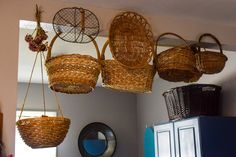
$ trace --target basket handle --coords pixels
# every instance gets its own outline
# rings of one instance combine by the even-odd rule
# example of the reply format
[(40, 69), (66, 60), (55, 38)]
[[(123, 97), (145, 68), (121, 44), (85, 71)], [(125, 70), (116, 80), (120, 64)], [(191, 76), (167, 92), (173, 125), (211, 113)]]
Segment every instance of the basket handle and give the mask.
[[(208, 36), (209, 37), (210, 37), (216, 42), (219, 47), (221, 55), (222, 54), (223, 54), (222, 46), (219, 40), (213, 35), (209, 33), (206, 33), (202, 34), (199, 38), (198, 42), (199, 42), (200, 44), (203, 38)], [(198, 52), (200, 52), (200, 48), (202, 47), (198, 46)]]
[(107, 40), (103, 46), (101, 53), (101, 60), (105, 60), (105, 52), (107, 47), (109, 43), (109, 40)]
[[(51, 51), (54, 44), (57, 38), (58, 38), (61, 33), (62, 32), (60, 32), (56, 34), (51, 41), (48, 47), (48, 51), (46, 59), (47, 62), (50, 58), (51, 60), (51, 53), (52, 55)], [(96, 50), (98, 62), (100, 62), (101, 58), (100, 57), (100, 53), (97, 42), (90, 36), (87, 36), (92, 39), (93, 44)]]
[(157, 55), (157, 49), (158, 43), (160, 40), (160, 38), (166, 35), (172, 35), (177, 37), (184, 41), (184, 44), (185, 42), (186, 46), (190, 46), (189, 45), (186, 40), (177, 34), (171, 32), (167, 32), (165, 33), (164, 33), (159, 36), (158, 37), (156, 41), (155, 52)]

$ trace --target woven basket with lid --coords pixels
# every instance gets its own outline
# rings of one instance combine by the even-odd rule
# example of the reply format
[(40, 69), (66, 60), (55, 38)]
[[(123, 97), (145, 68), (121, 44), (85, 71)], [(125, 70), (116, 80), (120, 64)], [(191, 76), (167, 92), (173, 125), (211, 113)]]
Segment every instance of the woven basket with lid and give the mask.
[(113, 58), (120, 62), (123, 66), (126, 66), (130, 68), (144, 67), (145, 66), (151, 61), (154, 49), (153, 32), (152, 34), (151, 28), (146, 19), (142, 16), (134, 12), (124, 12), (114, 17), (114, 18), (110, 26), (109, 35), (109, 39), (110, 43), (109, 44), (111, 52), (112, 52)]
[(193, 52), (190, 47), (183, 38), (176, 34), (167, 32), (169, 33), (164, 33), (159, 36), (157, 40), (157, 44), (161, 37), (162, 37), (166, 35), (172, 35), (176, 36), (181, 39), (185, 42), (185, 45), (183, 45), (171, 48), (164, 51), (156, 55), (155, 58), (156, 65), (157, 71), (160, 77), (165, 80), (173, 82), (194, 82), (198, 80), (201, 76), (202, 75), (198, 70), (196, 67), (196, 60)]

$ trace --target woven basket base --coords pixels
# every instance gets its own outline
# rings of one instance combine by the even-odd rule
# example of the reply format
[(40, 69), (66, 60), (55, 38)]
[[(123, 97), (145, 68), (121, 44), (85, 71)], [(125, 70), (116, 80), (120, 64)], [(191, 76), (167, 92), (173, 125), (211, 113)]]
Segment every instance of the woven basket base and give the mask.
[(50, 85), (50, 88), (55, 91), (58, 92), (60, 92), (70, 94), (85, 94), (90, 92), (93, 91), (94, 87), (93, 89), (91, 86), (84, 84), (79, 84), (75, 85), (67, 84), (54, 83), (53, 85)]
[(104, 60), (102, 64), (102, 78), (103, 86), (108, 88), (117, 90), (122, 91), (138, 93), (144, 93), (151, 92), (153, 79), (156, 71), (152, 65), (149, 65), (145, 67), (141, 68), (133, 69), (129, 69), (125, 67), (121, 66), (119, 62), (115, 60)]
[(175, 69), (171, 68), (173, 69), (159, 69), (158, 72), (159, 75), (162, 79), (173, 82), (183, 82), (181, 81), (188, 82), (195, 82), (200, 78), (202, 74), (200, 74), (197, 70), (195, 71), (183, 70), (179, 69)]
[(68, 131), (70, 123), (70, 119), (65, 118), (61, 117), (40, 117), (36, 118), (31, 118), (18, 120), (16, 124), (20, 134), (25, 143), (32, 148), (40, 148), (55, 147), (61, 143), (64, 139)]

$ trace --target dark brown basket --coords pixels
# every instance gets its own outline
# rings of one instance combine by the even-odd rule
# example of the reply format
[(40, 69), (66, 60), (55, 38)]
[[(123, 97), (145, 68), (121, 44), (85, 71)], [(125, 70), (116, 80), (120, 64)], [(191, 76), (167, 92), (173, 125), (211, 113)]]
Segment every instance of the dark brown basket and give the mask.
[(219, 51), (221, 52), (216, 52), (207, 50), (201, 51), (201, 49), (199, 46), (197, 53), (196, 52), (197, 66), (198, 70), (202, 72), (202, 73), (209, 74), (213, 74), (221, 72), (225, 66), (225, 64), (227, 60), (227, 58), (223, 53), (222, 47), (220, 42), (214, 35), (207, 33), (203, 34), (202, 34), (199, 39), (199, 43), (201, 43), (202, 39), (205, 37), (209, 37), (213, 39), (217, 44), (219, 47)]
[(202, 115), (212, 116), (216, 116), (219, 115), (219, 111), (220, 97), (221, 87), (219, 86), (208, 84), (195, 84), (191, 85), (173, 88), (163, 93), (165, 100), (169, 117), (170, 120), (177, 120), (190, 117)]
[[(161, 38), (162, 37), (166, 35), (172, 35), (177, 37), (182, 40), (185, 44), (186, 45), (177, 46), (163, 51), (155, 56), (156, 69), (160, 77), (161, 78), (168, 81), (173, 82), (196, 82), (202, 75), (203, 74), (199, 72), (196, 67), (196, 59), (194, 53), (186, 41), (180, 36), (174, 33), (167, 32), (160, 35), (157, 40), (157, 44), (156, 44), (158, 47), (158, 42)], [(157, 47), (155, 52), (157, 53)]]

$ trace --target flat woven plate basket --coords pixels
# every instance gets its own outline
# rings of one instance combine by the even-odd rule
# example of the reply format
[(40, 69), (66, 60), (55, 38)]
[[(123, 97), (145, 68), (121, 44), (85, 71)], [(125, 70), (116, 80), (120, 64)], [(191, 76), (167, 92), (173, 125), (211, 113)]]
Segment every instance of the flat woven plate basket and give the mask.
[(206, 50), (201, 51), (201, 49), (202, 48), (198, 47), (198, 50), (196, 54), (197, 62), (197, 66), (198, 70), (202, 72), (202, 73), (209, 74), (213, 74), (221, 72), (225, 66), (225, 64), (227, 60), (227, 58), (223, 53), (222, 47), (220, 42), (214, 35), (207, 33), (203, 34), (202, 34), (199, 39), (199, 43), (201, 43), (202, 39), (205, 37), (209, 37), (213, 39), (217, 44), (219, 47), (220, 52), (217, 52)]
[(98, 58), (99, 59), (96, 59), (88, 55), (74, 54), (68, 54), (52, 57), (51, 56), (51, 49), (54, 42), (57, 37), (57, 34), (52, 41), (50, 45), (45, 65), (47, 69), (49, 80), (49, 85), (52, 90), (59, 92), (71, 94), (89, 93), (90, 92), (95, 88), (99, 74), (100, 74), (100, 65), (99, 61), (100, 59), (100, 55), (97, 44), (96, 44), (95, 40), (91, 40), (95, 46), (97, 52)]
[(149, 65), (149, 64), (144, 67), (140, 68), (131, 69), (125, 66), (122, 66), (118, 61), (109, 59), (105, 61), (105, 52), (106, 48), (109, 43), (109, 41), (107, 41), (104, 46), (101, 54), (102, 74), (102, 82), (104, 87), (121, 91), (131, 92), (138, 93), (142, 93), (151, 92), (152, 90), (152, 85), (154, 76), (156, 72), (154, 71), (156, 71), (153, 65)]
[(70, 120), (66, 118), (60, 117), (48, 117), (42, 116), (44, 117), (31, 118), (18, 120), (16, 124), (22, 138), (26, 144), (32, 148), (38, 148), (55, 147), (61, 143), (64, 139), (68, 131), (70, 123)]
[(114, 58), (118, 61), (125, 66), (128, 66), (129, 68), (136, 67), (143, 67), (145, 66), (151, 61), (154, 49), (153, 32), (152, 34), (151, 28), (146, 19), (140, 15), (134, 12), (125, 12), (116, 16), (113, 20), (110, 27), (109, 34), (109, 38), (110, 44), (109, 42), (110, 49)]
[(178, 46), (164, 51), (155, 56), (156, 66), (159, 76), (165, 80), (173, 82), (194, 82), (198, 80), (201, 76), (203, 74), (199, 72), (196, 67), (196, 61), (194, 53), (183, 38), (176, 34), (172, 33), (164, 33), (158, 37), (157, 42), (159, 41), (162, 36), (169, 35), (173, 35), (178, 37), (183, 40), (186, 44), (187, 45), (182, 46)]

